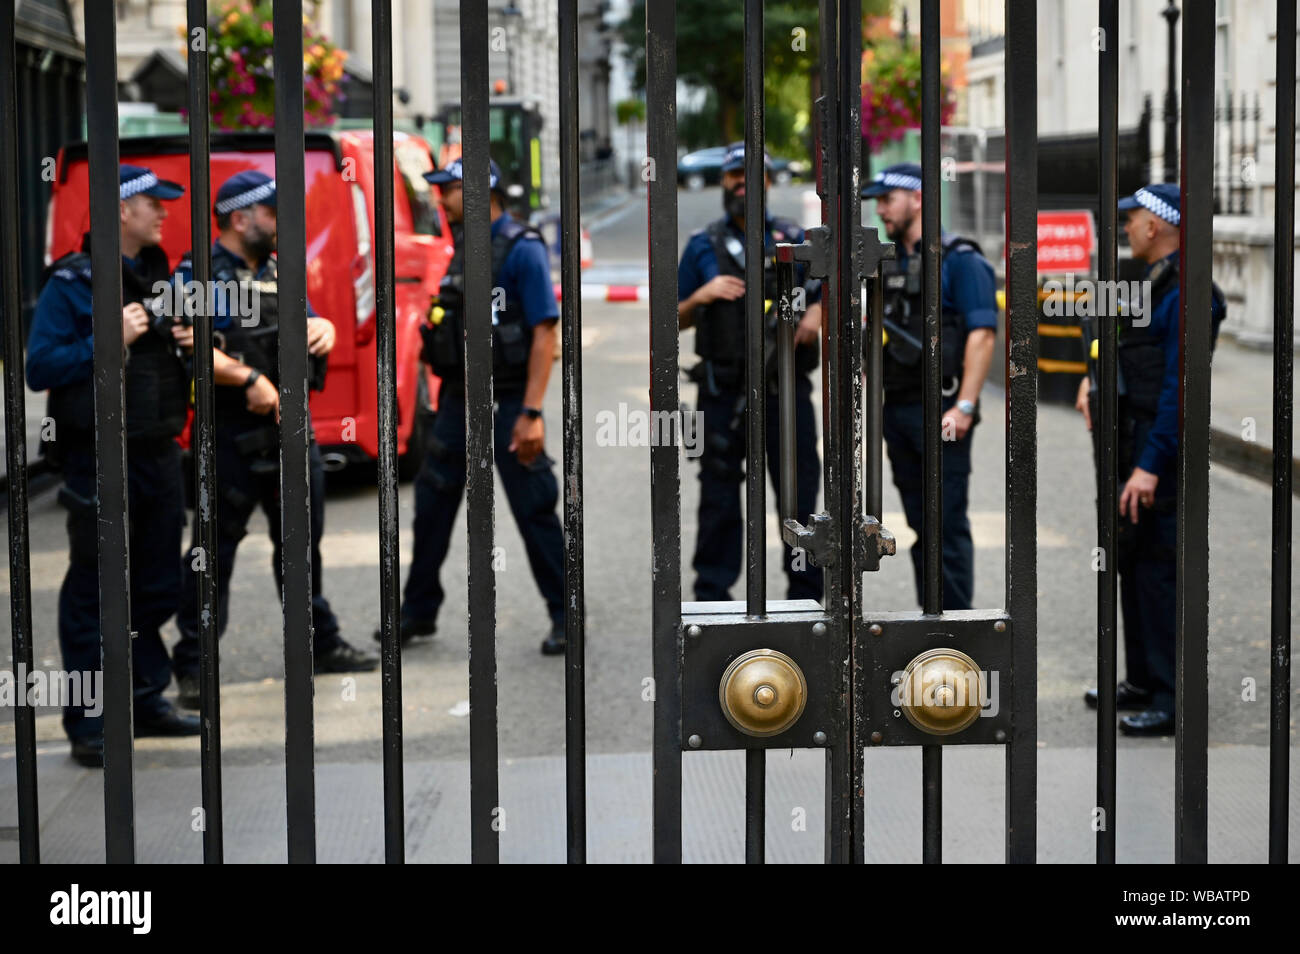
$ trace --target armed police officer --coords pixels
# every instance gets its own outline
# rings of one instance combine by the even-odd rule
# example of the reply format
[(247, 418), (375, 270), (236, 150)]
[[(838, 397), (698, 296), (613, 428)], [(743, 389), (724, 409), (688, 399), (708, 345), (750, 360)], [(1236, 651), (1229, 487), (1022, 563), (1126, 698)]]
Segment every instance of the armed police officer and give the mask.
[[(181, 197), (184, 188), (142, 167), (121, 165), (119, 190), (122, 269), (125, 417), (133, 683), (135, 736), (198, 735), (199, 719), (179, 713), (162, 694), (170, 680), (170, 664), (159, 629), (176, 610), (180, 582), (176, 561), (184, 522), (183, 481), (177, 437), (185, 424), (189, 383), (183, 351), (192, 346), (192, 327), (155, 319), (151, 306), (156, 281), (166, 283), (171, 273), (160, 245), (166, 202)], [(28, 342), (27, 379), (33, 390), (49, 390), (49, 412), (55, 423), (56, 448), (66, 482), (58, 497), (68, 510), (69, 565), (59, 593), (58, 630), (64, 670), (88, 681), (103, 670), (99, 616), (98, 543), (91, 259), (89, 234), (81, 250), (56, 261), (39, 298)], [(63, 723), (74, 759), (87, 766), (103, 766), (104, 751), (102, 708), (83, 695), (83, 705), (65, 705)]]
[[(723, 216), (690, 236), (679, 264), (679, 329), (695, 328), (695, 349), (701, 360), (690, 374), (699, 385), (698, 409), (702, 413), (704, 441), (700, 456), (698, 530), (694, 560), (696, 601), (725, 601), (741, 572), (744, 530), (740, 501), (746, 455), (747, 414), (745, 276), (745, 143), (737, 142), (729, 146), (722, 168)], [(815, 508), (821, 475), (809, 373), (817, 364), (821, 325), (820, 282), (807, 280), (805, 265), (796, 267), (796, 287), (803, 287), (807, 307), (795, 331), (796, 506), (799, 520), (806, 521)], [(796, 223), (764, 212), (764, 289), (756, 290), (766, 301), (765, 329), (773, 322), (776, 297), (775, 243), (802, 243), (803, 231)], [(787, 545), (783, 554), (789, 598), (821, 600), (823, 572)], [(766, 376), (766, 461), (776, 493), (780, 494), (779, 413), (774, 360), (769, 360)], [(764, 191), (770, 186), (771, 159), (765, 158)], [(768, 334), (768, 359), (775, 359), (775, 337)]]
[[(1123, 482), (1116, 544), (1126, 656), (1126, 679), (1118, 685), (1116, 708), (1141, 710), (1120, 720), (1120, 729), (1127, 734), (1144, 736), (1173, 734), (1175, 725), (1177, 465), (1180, 419), (1180, 293), (1179, 289), (1180, 193), (1177, 184), (1155, 183), (1118, 202), (1133, 257), (1146, 264), (1141, 298), (1117, 314), (1118, 404), (1118, 475)], [(1090, 376), (1082, 380), (1076, 405), (1091, 430), (1097, 397)], [(1226, 312), (1225, 296), (1212, 284), (1211, 307), (1211, 348)], [(1097, 690), (1085, 692), (1086, 704), (1097, 706)]]
[[(234, 175), (218, 189), (214, 205), (218, 235), (212, 250), (214, 340), (235, 362), (215, 374), (215, 463), (217, 486), (217, 549), (218, 633), (224, 632), (228, 620), (229, 588), (236, 552), (254, 509), (260, 505), (267, 519), (273, 548), (272, 567), (278, 588), (283, 584), (280, 496), (278, 415), (278, 317), (276, 245), (276, 189), (274, 179), (254, 169)], [(320, 543), (324, 527), (324, 474), (318, 446), (313, 438), (309, 446), (313, 652), (315, 672), (355, 672), (375, 669), (379, 659), (352, 646), (341, 637), (339, 623), (323, 593)], [(196, 560), (187, 552), (181, 559), (184, 587), (177, 623), (182, 637), (173, 650), (181, 704), (194, 707), (199, 704), (199, 616)], [(328, 319), (311, 315), (307, 318), (307, 344), (312, 367), (310, 388), (323, 388), (324, 362), (335, 341), (335, 328)], [(193, 271), (187, 255), (178, 266), (178, 279), (188, 282)], [(199, 546), (197, 524), (192, 546)], [(214, 294), (239, 288), (239, 294)]]
[(491, 249), (466, 249), (463, 231), (464, 210), (462, 161), (456, 158), (444, 169), (425, 174), (426, 181), (441, 187), (441, 201), (454, 234), (454, 254), (423, 329), (423, 359), (441, 379), (429, 450), (416, 478), (412, 560), (400, 612), (400, 638), (404, 643), (416, 636), (433, 634), (445, 594), (439, 578), (464, 490), (466, 475), (465, 334), (464, 265), (466, 254), (491, 255), (492, 290), (504, 298), (492, 305), (494, 420), (494, 458), (514, 518), (524, 542), (531, 572), (546, 606), (551, 626), (541, 645), (542, 654), (555, 655), (565, 652), (564, 618), (563, 535), (557, 512), (558, 488), (551, 458), (545, 453), (542, 408), (555, 351), (558, 313), (545, 245), (539, 234), (506, 214), (505, 183), (495, 162), (489, 162)]
[[(941, 237), (942, 448), (942, 549), (943, 609), (971, 609), (974, 589), (974, 551), (967, 508), (973, 432), (979, 418), (978, 401), (993, 355), (997, 318), (994, 270), (974, 241), (945, 232)], [(911, 549), (918, 600), (923, 598), (923, 373), (924, 305), (922, 289), (922, 169), (917, 163), (900, 163), (882, 170), (863, 188), (862, 197), (876, 200), (876, 211), (896, 249), (895, 259), (883, 262), (885, 307), (883, 363), (883, 432), (895, 485), (901, 496), (908, 524), (918, 536)]]

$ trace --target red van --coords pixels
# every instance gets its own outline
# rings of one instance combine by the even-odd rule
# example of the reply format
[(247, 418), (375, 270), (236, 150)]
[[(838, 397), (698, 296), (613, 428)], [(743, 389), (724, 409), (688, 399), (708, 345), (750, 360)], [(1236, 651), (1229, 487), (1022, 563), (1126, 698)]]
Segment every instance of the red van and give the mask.
[[(376, 328), (373, 250), (373, 135), (370, 131), (309, 132), (305, 138), (307, 296), (315, 313), (330, 319), (337, 329), (336, 344), (329, 358), (325, 389), (310, 395), (312, 421), (327, 469), (338, 470), (349, 462), (373, 460), (378, 457)], [(422, 412), (432, 410), (430, 396), (437, 393), (434, 377), (419, 360), (421, 344), (419, 328), (453, 253), (451, 234), (441, 207), (421, 173), (434, 168), (428, 144), (421, 137), (395, 132), (395, 235), (394, 256), (399, 450), (407, 473), (420, 460)], [(123, 138), (120, 142), (120, 161), (151, 168), (160, 177), (185, 185), (188, 196), (169, 204), (161, 243), (174, 264), (190, 246), (189, 159), (186, 135)], [(89, 226), (87, 145), (81, 141), (60, 150), (47, 223), (46, 263), (79, 249)], [(271, 133), (212, 134), (211, 194), (234, 173), (253, 168), (274, 176), (274, 139)]]

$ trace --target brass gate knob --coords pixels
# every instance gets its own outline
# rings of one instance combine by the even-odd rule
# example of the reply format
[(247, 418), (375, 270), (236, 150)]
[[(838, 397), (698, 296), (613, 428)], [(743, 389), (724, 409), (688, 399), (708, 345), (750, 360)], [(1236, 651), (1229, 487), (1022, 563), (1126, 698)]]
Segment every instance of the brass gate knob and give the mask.
[(968, 727), (979, 717), (985, 697), (984, 675), (971, 657), (956, 649), (940, 648), (921, 653), (909, 663), (898, 686), (899, 708), (915, 727), (929, 734), (942, 735), (954, 734)]
[(719, 700), (725, 716), (737, 730), (754, 737), (767, 737), (776, 735), (791, 727), (802, 716), (807, 700), (807, 684), (801, 669), (790, 657), (779, 651), (760, 649), (747, 652), (736, 658), (723, 673), (719, 689)]

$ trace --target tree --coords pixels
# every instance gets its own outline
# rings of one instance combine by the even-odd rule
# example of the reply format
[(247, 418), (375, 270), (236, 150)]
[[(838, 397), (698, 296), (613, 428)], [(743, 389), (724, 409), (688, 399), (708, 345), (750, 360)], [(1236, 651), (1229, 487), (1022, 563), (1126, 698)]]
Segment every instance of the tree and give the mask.
[[(678, 77), (685, 85), (707, 91), (709, 104), (716, 110), (716, 133), (722, 144), (743, 138), (744, 78), (744, 4), (714, 0), (676, 0), (677, 41), (676, 46)], [(819, 69), (818, 0), (767, 0), (764, 5), (764, 44), (766, 136), (770, 151), (785, 153), (803, 150), (801, 138), (811, 112), (809, 77)], [(635, 0), (619, 31), (635, 70), (635, 85), (645, 89), (645, 0)], [(867, 0), (863, 4), (863, 19), (889, 10), (889, 0)]]

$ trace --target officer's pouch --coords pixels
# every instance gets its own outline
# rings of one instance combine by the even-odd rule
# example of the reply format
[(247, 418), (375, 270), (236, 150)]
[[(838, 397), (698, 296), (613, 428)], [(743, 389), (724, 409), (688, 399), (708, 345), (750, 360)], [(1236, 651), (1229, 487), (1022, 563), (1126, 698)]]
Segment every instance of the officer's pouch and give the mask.
[(276, 430), (270, 427), (263, 427), (237, 435), (234, 440), (235, 448), (241, 456), (251, 456), (265, 453), (277, 449), (278, 437)]
[(524, 328), (520, 323), (501, 323), (494, 327), (495, 343), (502, 361), (505, 365), (514, 367), (526, 365), (528, 361), (528, 345)]
[(457, 309), (445, 309), (437, 323), (427, 323), (421, 327), (423, 343), (422, 358), (441, 376), (445, 377), (448, 371), (461, 367), (463, 363), (463, 348), (464, 344), (460, 313)]
[(922, 357), (922, 353), (920, 349), (914, 347), (895, 336), (889, 334), (888, 329), (884, 332), (889, 336), (885, 348), (892, 360), (905, 367), (912, 367), (918, 365)]
[(328, 360), (328, 355), (308, 355), (308, 373), (307, 386), (310, 391), (324, 391)]

